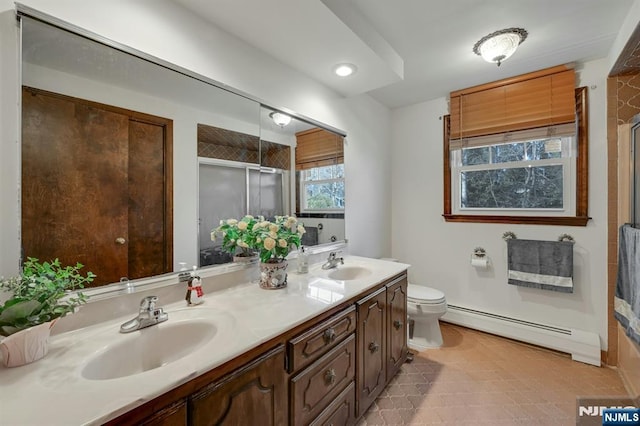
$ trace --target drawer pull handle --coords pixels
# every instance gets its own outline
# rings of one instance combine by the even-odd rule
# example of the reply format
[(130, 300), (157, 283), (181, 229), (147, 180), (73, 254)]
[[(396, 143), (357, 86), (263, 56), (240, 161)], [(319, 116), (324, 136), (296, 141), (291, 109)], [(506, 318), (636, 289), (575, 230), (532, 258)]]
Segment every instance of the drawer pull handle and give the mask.
[(403, 327), (403, 322), (399, 320), (395, 320), (393, 324), (396, 329), (397, 330), (398, 330)]
[(325, 372), (325, 381), (327, 385), (331, 385), (335, 383), (336, 375), (336, 373), (334, 369), (332, 368)]
[(368, 349), (369, 349), (371, 353), (374, 353), (378, 351), (379, 349), (379, 344), (375, 342), (371, 342), (369, 345)]
[(334, 329), (332, 328), (330, 328), (325, 331), (323, 337), (326, 345), (327, 344), (334, 342), (336, 338), (336, 333)]

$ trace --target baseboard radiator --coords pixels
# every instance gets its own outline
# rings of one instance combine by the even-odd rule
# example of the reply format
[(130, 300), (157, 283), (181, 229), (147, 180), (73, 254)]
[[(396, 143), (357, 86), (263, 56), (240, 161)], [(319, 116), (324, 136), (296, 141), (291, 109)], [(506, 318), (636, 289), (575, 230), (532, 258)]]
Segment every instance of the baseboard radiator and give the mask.
[(574, 329), (567, 329), (544, 324), (536, 323), (453, 305), (448, 305), (447, 313), (440, 319), (444, 321), (520, 341), (571, 354), (573, 360), (597, 366), (601, 366), (601, 355), (600, 340), (598, 334)]

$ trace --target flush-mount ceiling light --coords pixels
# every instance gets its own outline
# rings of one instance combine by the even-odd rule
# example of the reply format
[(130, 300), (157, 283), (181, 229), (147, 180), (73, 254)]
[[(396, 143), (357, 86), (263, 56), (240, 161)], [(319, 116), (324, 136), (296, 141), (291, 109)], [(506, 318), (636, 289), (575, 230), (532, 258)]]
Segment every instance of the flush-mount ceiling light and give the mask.
[(343, 63), (336, 65), (334, 68), (334, 73), (339, 76), (342, 77), (346, 77), (352, 75), (357, 69), (358, 68), (354, 65), (349, 63)]
[(287, 125), (291, 122), (291, 118), (289, 115), (279, 112), (273, 112), (269, 114), (270, 118), (274, 121), (274, 123), (281, 127), (283, 127)]
[(486, 62), (497, 63), (498, 66), (515, 52), (517, 48), (528, 36), (528, 32), (521, 28), (509, 28), (494, 32), (480, 39), (473, 47), (473, 52), (481, 56)]

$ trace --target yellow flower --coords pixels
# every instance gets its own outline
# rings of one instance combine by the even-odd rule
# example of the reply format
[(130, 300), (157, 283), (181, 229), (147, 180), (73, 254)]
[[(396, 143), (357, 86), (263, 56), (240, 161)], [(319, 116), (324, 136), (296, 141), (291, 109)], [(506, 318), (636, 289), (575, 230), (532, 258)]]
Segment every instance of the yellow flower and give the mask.
[(283, 248), (287, 247), (287, 241), (284, 239), (279, 239), (278, 244), (281, 248)]
[(256, 238), (256, 243), (258, 243), (258, 244), (262, 242), (262, 239), (259, 237)]
[(273, 224), (269, 224), (269, 228), (270, 232), (276, 233), (277, 232), (279, 227), (277, 225)]
[(228, 225), (234, 225), (238, 223), (237, 219), (228, 219), (227, 222)]
[(242, 248), (248, 248), (248, 244), (241, 240), (238, 240), (238, 241), (237, 245)]
[(273, 238), (267, 237), (264, 241), (264, 246), (266, 250), (271, 250), (276, 247), (276, 242)]
[(248, 223), (243, 221), (239, 221), (237, 227), (238, 225), (238, 229), (242, 231), (246, 230), (248, 226)]
[(276, 239), (278, 237), (277, 232), (271, 231), (270, 230), (269, 235), (270, 237), (274, 239)]
[(297, 219), (295, 217), (289, 216), (285, 224), (286, 227), (291, 229), (297, 223)]

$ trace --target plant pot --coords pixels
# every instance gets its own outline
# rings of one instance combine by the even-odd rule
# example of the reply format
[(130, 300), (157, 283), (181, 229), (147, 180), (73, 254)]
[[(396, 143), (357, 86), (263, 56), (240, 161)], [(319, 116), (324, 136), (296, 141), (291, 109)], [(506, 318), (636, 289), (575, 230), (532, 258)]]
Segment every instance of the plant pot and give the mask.
[(28, 328), (15, 333), (3, 339), (0, 343), (0, 351), (2, 354), (2, 362), (5, 367), (15, 367), (31, 363), (44, 357), (48, 353), (49, 345), (50, 330), (53, 326), (56, 320)]
[(288, 262), (285, 260), (272, 260), (268, 262), (260, 262), (260, 269), (261, 271), (259, 284), (262, 289), (279, 289), (287, 287), (287, 275), (286, 270), (288, 266)]

